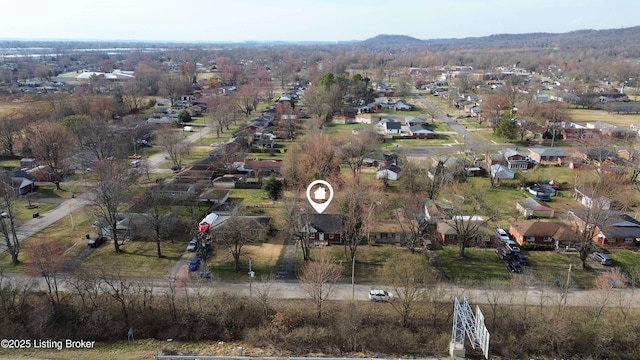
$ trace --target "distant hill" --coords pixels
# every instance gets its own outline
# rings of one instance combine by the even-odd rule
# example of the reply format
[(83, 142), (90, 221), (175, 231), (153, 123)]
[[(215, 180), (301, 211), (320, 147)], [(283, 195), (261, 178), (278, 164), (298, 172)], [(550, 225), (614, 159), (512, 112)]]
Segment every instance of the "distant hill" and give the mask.
[(467, 51), (479, 51), (500, 49), (500, 51), (532, 51), (541, 50), (545, 52), (560, 50), (598, 51), (611, 56), (636, 57), (640, 56), (640, 26), (626, 28), (598, 30), (581, 30), (564, 33), (497, 34), (483, 37), (454, 38), (444, 39), (427, 39), (423, 40), (404, 35), (388, 35), (382, 34), (366, 40), (352, 43), (358, 47), (379, 48), (388, 48), (401, 47), (412, 51), (446, 51), (450, 50)]
[(425, 41), (410, 36), (404, 35), (394, 35), (382, 34), (356, 43), (357, 45), (370, 46), (387, 46), (394, 45), (401, 46), (405, 45), (424, 44)]

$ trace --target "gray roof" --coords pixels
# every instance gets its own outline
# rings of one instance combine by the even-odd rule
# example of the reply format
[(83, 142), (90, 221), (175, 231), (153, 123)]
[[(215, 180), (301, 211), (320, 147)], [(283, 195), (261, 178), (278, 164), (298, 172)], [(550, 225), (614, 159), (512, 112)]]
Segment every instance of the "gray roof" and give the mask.
[(410, 127), (411, 132), (418, 133), (434, 133), (435, 135), (435, 132), (426, 126), (422, 124), (418, 125), (415, 125)]
[(565, 156), (565, 153), (563, 149), (559, 148), (529, 148), (530, 151), (537, 154), (541, 156), (553, 156), (560, 157)]
[(303, 225), (308, 222), (317, 232), (328, 233), (340, 233), (342, 230), (343, 220), (343, 216), (339, 214), (304, 214), (300, 216)]
[[(609, 238), (640, 238), (640, 221), (626, 214), (616, 211), (611, 210), (609, 211), (602, 211), (597, 225), (605, 236)], [(587, 215), (586, 211), (582, 210), (571, 210), (576, 216), (584, 221), (584, 220)]]

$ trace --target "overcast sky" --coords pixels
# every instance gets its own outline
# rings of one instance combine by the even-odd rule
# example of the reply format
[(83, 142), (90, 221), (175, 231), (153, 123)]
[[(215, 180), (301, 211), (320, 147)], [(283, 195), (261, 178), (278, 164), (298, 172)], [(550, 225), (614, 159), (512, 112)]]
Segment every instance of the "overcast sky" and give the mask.
[(607, 29), (639, 26), (640, 0), (619, 0), (611, 2), (592, 0), (313, 0), (123, 0), (0, 0), (2, 11), (0, 23), (0, 39), (23, 39), (124, 40), (194, 42), (251, 41), (333, 41), (364, 40), (380, 34), (408, 35), (420, 39), (455, 38), (484, 36), (493, 34), (543, 32), (558, 33), (584, 29)]

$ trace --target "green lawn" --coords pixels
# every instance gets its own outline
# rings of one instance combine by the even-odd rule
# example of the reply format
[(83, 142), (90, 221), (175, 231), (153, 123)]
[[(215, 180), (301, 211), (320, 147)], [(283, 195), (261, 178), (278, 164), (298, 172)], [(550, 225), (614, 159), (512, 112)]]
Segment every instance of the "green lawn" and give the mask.
[(76, 271), (88, 271), (98, 269), (106, 268), (114, 272), (116, 271), (125, 276), (164, 276), (171, 268), (185, 251), (187, 243), (180, 241), (170, 242), (165, 240), (161, 244), (163, 258), (159, 259), (157, 256), (156, 243), (151, 241), (131, 241), (121, 246), (122, 253), (118, 254), (115, 253), (112, 241), (108, 241), (94, 251), (79, 267)]
[(442, 249), (437, 251), (438, 264), (443, 274), (448, 281), (469, 284), (479, 284), (491, 282), (502, 282), (506, 283), (510, 280), (512, 275), (508, 272), (504, 264), (496, 255), (494, 249), (466, 248), (465, 253), (466, 259), (460, 261), (457, 257), (459, 249), (457, 246), (447, 246)]
[(235, 271), (233, 258), (227, 248), (222, 246), (215, 247), (213, 255), (208, 261), (207, 265), (213, 277), (222, 279), (243, 280), (249, 280), (248, 274), (249, 268), (249, 259), (251, 259), (251, 270), (255, 272), (256, 280), (275, 274), (277, 262), (282, 248), (282, 244), (263, 243), (259, 244), (247, 244), (242, 249), (240, 260), (240, 269)]
[(555, 279), (559, 279), (562, 285), (566, 284), (570, 264), (571, 266), (571, 274), (570, 287), (584, 288), (593, 286), (596, 272), (585, 272), (582, 268), (578, 252), (573, 252), (567, 253), (563, 252), (545, 251), (528, 251), (524, 253), (530, 261), (530, 267), (534, 273), (537, 280), (544, 284), (549, 285), (553, 284)]
[(455, 134), (440, 134), (434, 139), (414, 139), (410, 138), (404, 139), (397, 139), (391, 140), (402, 146), (409, 146), (407, 147), (416, 146), (438, 146), (446, 144), (451, 144), (457, 142), (462, 144), (462, 139), (459, 135)]

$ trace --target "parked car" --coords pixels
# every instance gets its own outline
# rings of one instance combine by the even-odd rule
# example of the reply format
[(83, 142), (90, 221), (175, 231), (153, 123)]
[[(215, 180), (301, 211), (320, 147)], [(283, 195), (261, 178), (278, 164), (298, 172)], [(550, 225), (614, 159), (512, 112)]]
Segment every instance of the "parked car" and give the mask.
[(199, 269), (201, 262), (202, 259), (199, 257), (197, 257), (193, 259), (192, 260), (189, 264), (189, 271), (196, 271)]
[(183, 129), (184, 132), (193, 132), (194, 130), (193, 126), (184, 126)]
[(102, 236), (95, 236), (88, 240), (88, 246), (94, 248), (95, 248), (99, 247), (102, 243), (106, 242), (106, 238)]
[(507, 260), (511, 259), (512, 255), (510, 250), (505, 247), (498, 247), (496, 251), (496, 252), (498, 256), (499, 257), (504, 260)]
[(509, 260), (511, 261), (507, 261), (506, 264), (507, 269), (511, 272), (517, 273), (521, 273), (522, 271), (522, 269), (521, 264), (514, 260)]
[(611, 258), (607, 255), (603, 253), (599, 252), (594, 252), (592, 255), (594, 259), (600, 263), (600, 264), (609, 266), (613, 264), (613, 262)]
[(513, 254), (512, 252), (512, 256), (515, 261), (519, 262), (520, 265), (524, 266), (528, 266), (528, 260), (524, 254), (518, 252), (514, 252)]
[(391, 301), (393, 298), (393, 294), (384, 290), (371, 290), (369, 293), (369, 299), (373, 301), (385, 301), (383, 302)]
[(132, 168), (136, 168), (140, 167), (142, 163), (141, 164), (141, 160), (133, 160), (135, 161), (131, 161), (131, 166)]
[(178, 165), (172, 165), (171, 168), (172, 171), (175, 172), (180, 172), (178, 171), (182, 170), (182, 166)]
[(511, 240), (507, 240), (509, 241), (504, 241), (505, 245), (505, 247), (511, 251), (512, 252), (520, 252), (520, 249), (515, 241)]
[(187, 247), (187, 251), (191, 252), (195, 252), (197, 248), (197, 239), (195, 238), (193, 238), (189, 243)]
[(135, 154), (131, 155), (130, 156), (129, 154), (128, 159), (134, 160), (137, 160), (142, 158), (142, 156)]
[(507, 232), (503, 229), (499, 227), (496, 227), (495, 230), (496, 234), (499, 236), (502, 241), (506, 241), (510, 240), (510, 238)]

